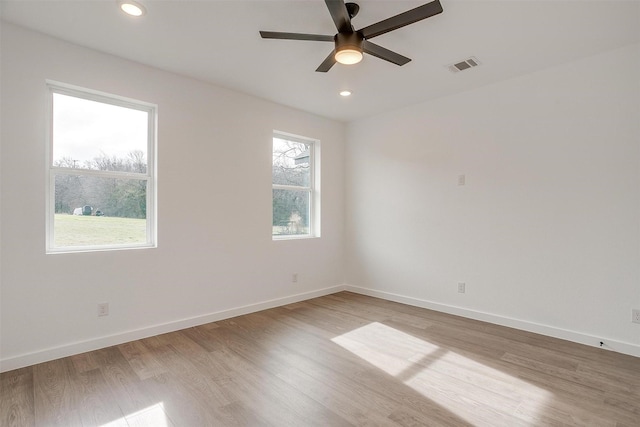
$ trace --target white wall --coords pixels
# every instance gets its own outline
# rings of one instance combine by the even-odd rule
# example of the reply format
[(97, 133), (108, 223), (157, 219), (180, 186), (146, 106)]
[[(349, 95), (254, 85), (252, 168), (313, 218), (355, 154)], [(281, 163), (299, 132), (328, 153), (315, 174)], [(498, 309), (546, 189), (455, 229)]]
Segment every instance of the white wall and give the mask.
[[(1, 84), (2, 117), (1, 144), (2, 217), (0, 319), (0, 359), (4, 370), (143, 336), (329, 292), (343, 283), (344, 143), (345, 128), (343, 124), (49, 38), (3, 22)], [(158, 144), (158, 249), (45, 255), (45, 157), (46, 95), (45, 78), (158, 104), (159, 119)], [(271, 238), (271, 138), (274, 129), (319, 139), (322, 152), (322, 238), (274, 242)], [(98, 302), (110, 302), (110, 316), (98, 319), (96, 311)], [(291, 273), (299, 273), (298, 284), (291, 283)]]
[[(631, 323), (631, 309), (640, 307), (640, 46), (635, 45), (496, 84), (353, 123), (348, 127), (346, 156), (347, 214), (347, 282), (361, 292), (596, 345), (603, 339), (608, 348), (640, 356), (640, 325)], [(457, 282), (466, 282), (467, 293), (457, 293)], [(466, 175), (466, 186), (456, 185), (460, 174)]]

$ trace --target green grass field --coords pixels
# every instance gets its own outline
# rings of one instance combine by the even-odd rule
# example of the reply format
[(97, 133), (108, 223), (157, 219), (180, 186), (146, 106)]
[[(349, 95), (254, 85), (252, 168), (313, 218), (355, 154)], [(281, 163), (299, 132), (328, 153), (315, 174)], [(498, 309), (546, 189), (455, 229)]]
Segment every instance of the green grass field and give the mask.
[(141, 219), (95, 216), (83, 216), (64, 214), (55, 214), (54, 233), (55, 246), (89, 246), (94, 245), (138, 243), (146, 243), (146, 219)]

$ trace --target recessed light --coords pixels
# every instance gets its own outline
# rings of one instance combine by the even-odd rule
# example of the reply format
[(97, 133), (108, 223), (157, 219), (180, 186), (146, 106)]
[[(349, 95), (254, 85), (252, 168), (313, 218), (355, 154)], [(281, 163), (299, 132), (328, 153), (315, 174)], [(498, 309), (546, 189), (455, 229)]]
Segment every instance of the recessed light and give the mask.
[(339, 93), (342, 97), (347, 97), (351, 95), (352, 93), (353, 92), (346, 90), (344, 90)]
[(122, 0), (118, 2), (118, 3), (121, 10), (129, 15), (137, 17), (144, 15), (146, 12), (146, 8), (141, 4), (135, 1), (131, 0)]

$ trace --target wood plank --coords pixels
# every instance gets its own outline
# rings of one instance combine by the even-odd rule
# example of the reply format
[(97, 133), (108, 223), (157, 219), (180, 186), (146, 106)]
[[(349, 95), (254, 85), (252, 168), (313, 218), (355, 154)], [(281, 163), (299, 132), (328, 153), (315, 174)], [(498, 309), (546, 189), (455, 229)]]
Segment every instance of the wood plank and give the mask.
[(78, 373), (73, 382), (78, 385), (78, 411), (83, 425), (96, 426), (105, 424), (118, 425), (118, 424), (127, 425), (124, 421), (124, 414), (118, 405), (113, 405), (114, 396), (103, 375), (101, 370), (99, 368), (89, 371)]
[(108, 386), (113, 396), (113, 403), (118, 405), (125, 417), (130, 414), (136, 413), (146, 408), (152, 407), (158, 403), (152, 396), (149, 391), (133, 369), (128, 363), (117, 347), (110, 347), (92, 352), (97, 361), (100, 365), (105, 384)]
[(72, 362), (69, 357), (35, 365), (33, 368), (35, 425), (65, 426), (82, 426), (82, 421), (79, 413), (80, 407), (80, 388), (74, 380), (75, 376)]
[(34, 412), (34, 399), (33, 368), (24, 368), (5, 373), (0, 376), (0, 425), (10, 427), (16, 427), (31, 426), (35, 425)]
[(142, 340), (138, 340), (117, 346), (117, 347), (125, 358), (131, 367), (136, 373), (141, 380), (147, 379), (166, 372), (165, 367), (156, 359), (155, 354), (147, 348)]

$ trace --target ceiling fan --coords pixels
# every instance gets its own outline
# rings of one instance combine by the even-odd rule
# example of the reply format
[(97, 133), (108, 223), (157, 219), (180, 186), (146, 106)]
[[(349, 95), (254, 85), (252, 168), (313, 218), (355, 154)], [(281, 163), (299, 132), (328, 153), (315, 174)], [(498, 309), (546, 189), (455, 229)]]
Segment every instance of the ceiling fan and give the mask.
[(349, 2), (345, 4), (343, 0), (324, 0), (338, 31), (334, 36), (326, 35), (264, 31), (260, 31), (261, 37), (267, 39), (279, 39), (335, 42), (335, 48), (316, 70), (318, 72), (327, 72), (337, 62), (344, 64), (354, 64), (360, 62), (363, 56), (363, 52), (401, 66), (408, 63), (411, 59), (373, 43), (369, 39), (441, 13), (443, 10), (439, 0), (435, 0), (431, 2), (357, 30), (353, 28), (351, 21), (357, 14), (360, 8), (358, 4)]

